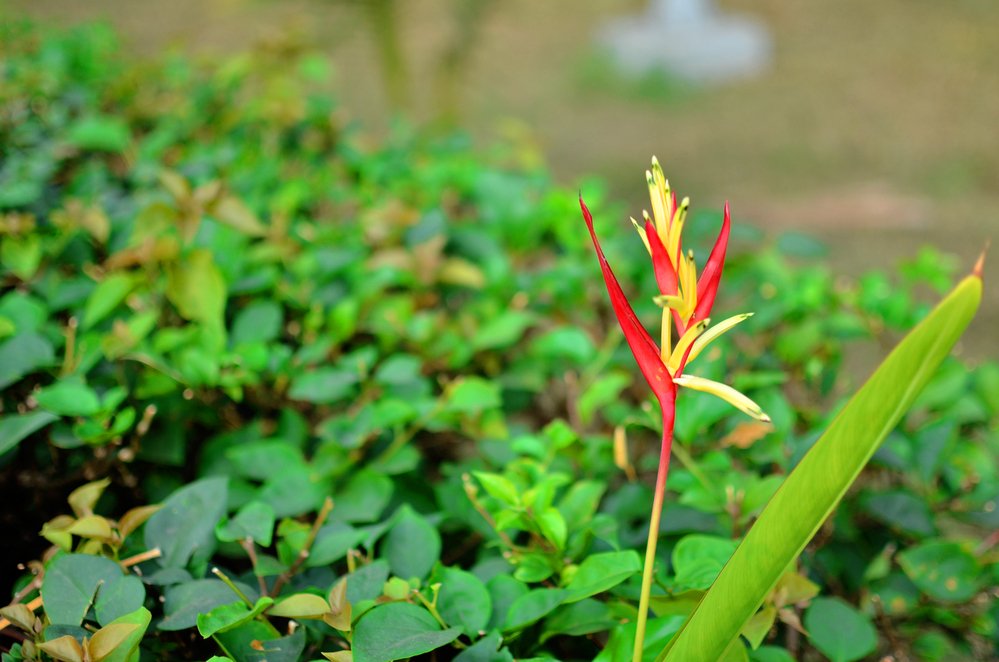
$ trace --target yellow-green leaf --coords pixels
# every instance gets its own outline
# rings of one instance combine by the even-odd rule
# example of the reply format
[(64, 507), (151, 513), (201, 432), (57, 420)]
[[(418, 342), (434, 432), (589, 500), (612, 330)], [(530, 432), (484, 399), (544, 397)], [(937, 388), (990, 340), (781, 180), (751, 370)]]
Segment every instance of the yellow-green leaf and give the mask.
[(884, 438), (892, 430), (943, 361), (974, 316), (981, 300), (982, 282), (976, 275), (965, 278), (925, 319), (903, 339), (837, 417), (782, 484), (690, 618), (658, 659), (673, 662), (719, 659), (754, 614), (786, 570), (831, 513)]

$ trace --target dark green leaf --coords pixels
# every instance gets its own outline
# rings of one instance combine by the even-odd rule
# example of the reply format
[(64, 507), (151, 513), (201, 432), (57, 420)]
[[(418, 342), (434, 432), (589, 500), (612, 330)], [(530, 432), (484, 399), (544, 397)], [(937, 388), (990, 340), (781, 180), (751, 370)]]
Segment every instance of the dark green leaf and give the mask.
[(224, 514), (227, 500), (227, 479), (215, 477), (200, 480), (179, 489), (164, 502), (162, 508), (147, 521), (144, 531), (144, 542), (147, 549), (158, 548), (163, 552), (158, 564), (167, 568), (184, 568), (192, 558), (207, 559), (214, 548), (214, 533), (215, 527)]
[(876, 632), (868, 617), (838, 598), (816, 598), (805, 613), (804, 624), (809, 636), (811, 643), (834, 662), (850, 662), (861, 659), (874, 651), (878, 645)]
[(390, 603), (373, 608), (359, 620), (354, 630), (352, 645), (354, 662), (389, 662), (414, 657), (437, 649), (455, 640), (461, 633), (460, 627), (442, 630), (437, 622), (426, 610), (408, 603)]
[(389, 530), (382, 544), (382, 553), (388, 560), (393, 574), (406, 579), (425, 577), (439, 558), (441, 549), (441, 539), (436, 529), (424, 518), (407, 506), (403, 506), (393, 525)]
[(485, 629), (492, 612), (492, 602), (488, 589), (475, 575), (457, 568), (443, 568), (439, 575), (441, 586), (438, 596), (438, 609), (444, 621), (450, 625), (461, 626), (466, 635), (473, 636), (478, 632)]
[(0, 416), (0, 455), (14, 447), (25, 438), (55, 421), (59, 417), (47, 412), (36, 411), (27, 414), (17, 415)]

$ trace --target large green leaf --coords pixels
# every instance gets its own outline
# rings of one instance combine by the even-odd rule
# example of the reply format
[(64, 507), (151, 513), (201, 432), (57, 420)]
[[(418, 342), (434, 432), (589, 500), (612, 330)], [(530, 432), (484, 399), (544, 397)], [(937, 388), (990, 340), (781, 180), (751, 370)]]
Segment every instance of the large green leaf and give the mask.
[(461, 628), (454, 627), (443, 630), (427, 611), (414, 605), (406, 603), (390, 603), (373, 609), (358, 621), (353, 638), (353, 654), (355, 662), (387, 662), (414, 657), (441, 647), (456, 639), (461, 633)]
[(942, 362), (973, 317), (981, 299), (982, 285), (980, 278), (971, 275), (962, 281), (893, 351), (838, 416), (784, 482), (676, 638), (659, 656), (660, 661), (719, 660), (776, 582), (825, 521), (886, 435), (891, 431)]

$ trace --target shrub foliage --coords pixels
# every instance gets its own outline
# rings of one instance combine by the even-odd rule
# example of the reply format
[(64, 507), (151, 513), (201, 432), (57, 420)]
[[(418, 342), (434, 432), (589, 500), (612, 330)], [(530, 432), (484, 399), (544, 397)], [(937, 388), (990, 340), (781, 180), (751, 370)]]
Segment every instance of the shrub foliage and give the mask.
[[(474, 147), (461, 135), (435, 136), (401, 127), (377, 141), (345, 117), (326, 88), (326, 62), (292, 44), (275, 45), (209, 68), (178, 57), (135, 63), (103, 27), (52, 33), (9, 22), (0, 27), (0, 458), (9, 606), (3, 660), (221, 659), (287, 661), (322, 658), (377, 662), (433, 655), (468, 662), (522, 659), (629, 659), (643, 545), (658, 422), (607, 309), (572, 191), (558, 187), (523, 144)], [(985, 659), (995, 651), (999, 472), (999, 365), (968, 366), (952, 358), (882, 448), (861, 480), (747, 627), (732, 660), (857, 660), (888, 652), (927, 660)], [(920, 292), (947, 287), (954, 270), (950, 260), (929, 250), (903, 266), (896, 277), (875, 271), (841, 282), (821, 263), (822, 246), (797, 234), (771, 240), (740, 225), (726, 276), (727, 295), (757, 314), (714, 351), (713, 364), (771, 413), (772, 425), (747, 422), (708, 396), (685, 392), (678, 403), (676, 466), (671, 476), (647, 643), (653, 655), (675, 632), (786, 474), (816, 438), (851, 380), (842, 359), (850, 347), (873, 353), (925, 313)], [(701, 212), (691, 218), (691, 233), (716, 231), (720, 215)], [(606, 215), (627, 216), (600, 199), (600, 182), (590, 182), (587, 197)], [(616, 259), (625, 284), (645, 270)]]

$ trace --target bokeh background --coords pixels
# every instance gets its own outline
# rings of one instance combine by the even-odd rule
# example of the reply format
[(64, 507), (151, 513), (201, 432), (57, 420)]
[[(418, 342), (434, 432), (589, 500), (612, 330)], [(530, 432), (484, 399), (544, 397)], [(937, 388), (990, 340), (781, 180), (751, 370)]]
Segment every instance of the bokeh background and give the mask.
[[(209, 58), (256, 48), (310, 47), (329, 55), (331, 85), (342, 101), (341, 112), (377, 137), (401, 117), (418, 125), (462, 127), (485, 144), (501, 134), (534, 147), (562, 183), (573, 184), (589, 173), (607, 180), (611, 194), (636, 214), (646, 202), (641, 173), (652, 154), (658, 155), (675, 186), (703, 209), (731, 200), (736, 217), (768, 231), (805, 231), (825, 241), (835, 273), (892, 265), (929, 243), (970, 265), (999, 226), (999, 4), (989, 0), (908, 0), (805, 2), (719, 0), (720, 10), (753, 16), (767, 26), (774, 40), (772, 67), (759, 77), (700, 88), (659, 73), (628, 79), (615, 70), (596, 38), (612, 20), (647, 9), (642, 1), (433, 0), (7, 0), (6, 13), (60, 26), (101, 19), (116, 27), (126, 48), (142, 56), (172, 49)], [(999, 290), (987, 281), (985, 306), (964, 351), (976, 356), (994, 356), (999, 345)]]

